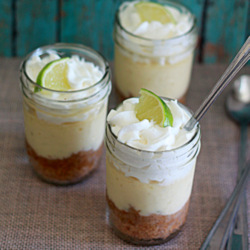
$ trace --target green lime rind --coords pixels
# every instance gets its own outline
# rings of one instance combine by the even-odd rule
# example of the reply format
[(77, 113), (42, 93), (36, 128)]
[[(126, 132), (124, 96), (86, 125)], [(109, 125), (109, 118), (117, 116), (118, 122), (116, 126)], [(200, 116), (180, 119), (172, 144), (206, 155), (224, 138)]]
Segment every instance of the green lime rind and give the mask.
[(165, 102), (158, 96), (152, 92), (146, 89), (142, 88), (140, 91), (141, 97), (140, 95), (139, 103), (137, 104), (135, 109), (136, 113), (136, 117), (140, 120), (146, 119), (150, 120), (154, 120), (157, 124), (163, 127), (172, 126), (173, 126), (173, 116), (170, 109), (169, 108)]
[[(47, 73), (55, 64), (65, 62), (63, 61), (68, 61), (69, 59), (69, 57), (65, 57), (63, 58), (59, 58), (61, 59), (54, 60), (48, 63), (42, 68), (37, 77), (36, 82), (36, 83), (42, 87), (46, 87), (44, 85), (44, 80)], [(37, 92), (42, 91), (42, 88), (36, 86), (34, 89), (34, 92)]]
[(163, 123), (163, 127), (165, 127), (169, 126), (173, 127), (173, 116), (170, 109), (169, 108), (165, 102), (164, 101), (165, 107), (165, 112), (166, 118), (164, 122)]
[(42, 91), (42, 89), (41, 88), (36, 86), (34, 89), (35, 94), (36, 93)]

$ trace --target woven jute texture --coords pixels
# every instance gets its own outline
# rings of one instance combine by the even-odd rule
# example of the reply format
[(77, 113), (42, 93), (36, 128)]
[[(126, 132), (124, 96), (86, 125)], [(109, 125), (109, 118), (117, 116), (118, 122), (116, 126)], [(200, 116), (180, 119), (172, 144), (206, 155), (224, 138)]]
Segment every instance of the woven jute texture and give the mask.
[[(28, 160), (24, 145), (24, 133), (21, 92), (19, 86), (18, 74), (20, 59), (8, 59), (0, 58), (0, 65), (0, 249), (145, 249), (127, 244), (115, 236), (108, 226), (106, 219), (105, 186), (105, 155), (104, 153), (98, 170), (81, 183), (65, 187), (48, 184), (40, 180), (34, 172)], [(186, 223), (182, 230), (175, 238), (161, 246), (147, 247), (146, 249), (199, 249), (234, 188), (236, 183), (239, 139), (239, 126), (228, 117), (225, 111), (225, 98), (229, 89), (228, 87), (210, 109), (201, 121), (202, 141), (202, 147), (198, 159), (189, 212)], [(193, 73), (191, 87), (188, 93), (187, 105), (194, 110), (197, 108), (225, 68), (225, 65), (209, 65), (203, 66), (195, 65)], [(113, 88), (109, 108), (117, 106), (117, 99)], [(250, 191), (248, 182), (247, 201), (250, 209)], [(250, 67), (243, 69), (242, 73), (250, 73)], [(250, 148), (250, 137), (248, 132), (248, 148)], [(250, 158), (250, 152), (248, 149), (247, 154), (248, 161)], [(250, 217), (250, 212), (248, 208), (248, 219)]]

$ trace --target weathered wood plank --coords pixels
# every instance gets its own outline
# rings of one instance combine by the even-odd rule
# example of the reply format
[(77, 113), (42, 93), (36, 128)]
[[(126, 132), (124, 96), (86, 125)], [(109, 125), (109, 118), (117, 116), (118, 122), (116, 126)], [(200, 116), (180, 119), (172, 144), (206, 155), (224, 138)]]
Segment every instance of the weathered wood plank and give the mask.
[(12, 3), (11, 1), (1, 0), (0, 1), (0, 55), (5, 56), (12, 56)]
[(40, 46), (56, 42), (57, 29), (56, 31), (57, 25), (56, 23), (57, 19), (58, 6), (58, 0), (17, 0), (17, 4), (16, 8), (17, 12), (16, 20), (17, 24), (17, 34), (16, 41), (17, 47), (16, 51), (18, 56), (23, 56), (32, 50)]
[(198, 40), (196, 48), (196, 52), (195, 61), (199, 61), (199, 57), (200, 59), (202, 57), (201, 52), (202, 54), (202, 48), (200, 42), (202, 40), (201, 37), (202, 17), (202, 13), (204, 6), (204, 1), (200, 0), (176, 0), (176, 2), (177, 2), (185, 6), (185, 7), (191, 11), (196, 18), (196, 22), (198, 31)]
[(249, 15), (248, 11), (249, 5), (249, 0), (222, 0), (218, 1), (214, 0), (210, 0), (208, 5), (205, 36), (206, 40), (204, 54), (205, 59), (205, 63), (225, 62), (229, 62), (236, 54), (244, 42), (246, 38), (247, 34), (247, 19)]
[(203, 6), (203, 2), (205, 1), (201, 0), (176, 0), (175, 2), (179, 3), (183, 5), (189, 9), (195, 16), (197, 20), (197, 25), (200, 30), (201, 24), (202, 12)]
[[(115, 12), (120, 4), (124, 1), (120, 0), (116, 1), (110, 1), (100, 0), (96, 1), (86, 0), (85, 1), (77, 0), (69, 1), (71, 0), (63, 0), (62, 3), (61, 35), (61, 41), (68, 42), (73, 42), (82, 43), (88, 46), (90, 46), (104, 54), (108, 59), (113, 59), (113, 40), (112, 35)], [(201, 18), (202, 2), (199, 0), (189, 0), (188, 2), (184, 0), (176, 1), (186, 6), (194, 13), (197, 18), (198, 28), (201, 22)]]
[[(100, 0), (35, 0), (0, 0), (0, 56), (23, 56), (36, 47), (58, 41), (82, 43), (95, 49), (103, 53), (105, 57), (111, 60), (113, 59), (113, 41), (112, 36), (114, 17), (116, 10), (123, 0), (110, 1)], [(248, 0), (176, 0), (178, 2), (186, 6), (196, 15), (199, 32), (201, 29), (201, 19), (202, 11), (205, 1), (208, 1), (207, 16), (207, 20), (205, 20), (205, 34), (204, 32), (205, 44), (204, 53), (205, 63), (224, 62), (228, 62), (237, 52), (249, 33), (247, 25), (249, 21), (249, 15), (248, 11), (250, 3)], [(57, 15), (60, 11), (61, 17), (58, 19)], [(16, 16), (12, 15), (16, 12)], [(15, 30), (17, 32), (15, 37)]]
[(114, 19), (115, 12), (119, 5), (121, 4), (122, 0), (113, 1), (97, 0), (96, 1), (90, 0), (84, 0), (86, 1), (78, 0), (63, 0), (62, 3), (61, 33), (61, 41), (66, 42), (70, 42), (81, 43), (87, 46), (89, 46), (102, 53), (106, 58), (111, 59), (113, 58), (113, 40), (112, 35)]

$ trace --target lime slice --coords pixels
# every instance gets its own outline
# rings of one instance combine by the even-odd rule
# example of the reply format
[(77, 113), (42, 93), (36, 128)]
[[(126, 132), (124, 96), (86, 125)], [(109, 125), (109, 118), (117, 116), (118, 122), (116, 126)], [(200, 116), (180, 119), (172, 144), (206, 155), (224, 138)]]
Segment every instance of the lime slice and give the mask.
[(140, 96), (138, 105), (137, 103), (135, 108), (136, 114), (136, 116), (140, 121), (146, 119), (155, 121), (155, 123), (163, 127), (169, 126), (173, 126), (173, 117), (171, 112), (169, 108), (165, 102), (158, 96), (152, 92), (146, 89), (141, 88), (140, 92)]
[(170, 11), (162, 5), (157, 3), (149, 2), (139, 2), (135, 4), (135, 7), (139, 15), (142, 22), (146, 21), (150, 22), (154, 21), (158, 21), (162, 23), (162, 24), (171, 23), (176, 23), (176, 21)]
[[(68, 66), (67, 63), (69, 59), (69, 58), (65, 57), (57, 60), (52, 61), (45, 65), (38, 75), (37, 78), (37, 84), (41, 86), (52, 90), (65, 91), (70, 90), (70, 86), (67, 79)], [(39, 87), (35, 87), (35, 92), (42, 90)]]

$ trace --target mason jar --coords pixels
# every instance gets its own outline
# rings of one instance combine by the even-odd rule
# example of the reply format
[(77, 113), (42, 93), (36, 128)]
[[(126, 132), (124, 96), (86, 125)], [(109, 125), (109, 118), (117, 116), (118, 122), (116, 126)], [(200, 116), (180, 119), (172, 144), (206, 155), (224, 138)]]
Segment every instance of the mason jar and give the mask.
[(175, 149), (163, 151), (148, 151), (139, 149), (120, 142), (112, 131), (111, 125), (107, 123), (105, 140), (106, 148), (106, 193), (108, 216), (109, 222), (115, 233), (122, 239), (130, 243), (138, 245), (154, 245), (163, 243), (167, 241), (177, 234), (185, 223), (188, 211), (197, 157), (200, 150), (200, 125), (196, 127), (193, 135), (190, 140)]
[[(185, 103), (186, 94), (189, 87), (190, 80), (193, 63), (194, 53), (197, 41), (197, 31), (196, 20), (193, 14), (186, 8), (178, 3), (162, 0), (155, 1), (156, 2), (166, 7), (171, 9), (173, 13), (177, 13), (176, 16), (177, 22), (181, 15), (185, 20), (184, 24), (189, 22), (190, 26), (183, 34), (166, 39), (148, 38), (135, 34), (122, 25), (121, 16), (131, 4), (139, 1), (126, 2), (121, 5), (116, 14), (114, 28), (114, 44), (115, 42), (114, 55), (115, 83), (117, 91), (121, 99), (138, 96), (139, 91), (142, 87), (148, 89), (159, 95), (179, 100), (180, 102)], [(183, 29), (180, 24), (177, 29)], [(132, 15), (129, 22), (133, 22)]]
[[(59, 43), (57, 44), (41, 47), (30, 53), (24, 60), (21, 65), (20, 74), (20, 82), (23, 98), (23, 108), (25, 132), (26, 146), (30, 162), (34, 168), (36, 173), (45, 181), (56, 184), (72, 184), (80, 181), (91, 172), (98, 167), (99, 161), (103, 151), (103, 141), (105, 130), (105, 124), (108, 100), (111, 89), (111, 75), (109, 66), (106, 60), (97, 52), (83, 45)], [(61, 91), (49, 89), (41, 86), (31, 79), (27, 71), (27, 64), (32, 56), (36, 56), (41, 59), (47, 56), (51, 51), (62, 57), (70, 57), (74, 55), (91, 63), (98, 67), (102, 74), (101, 80), (86, 88), (68, 91)]]

